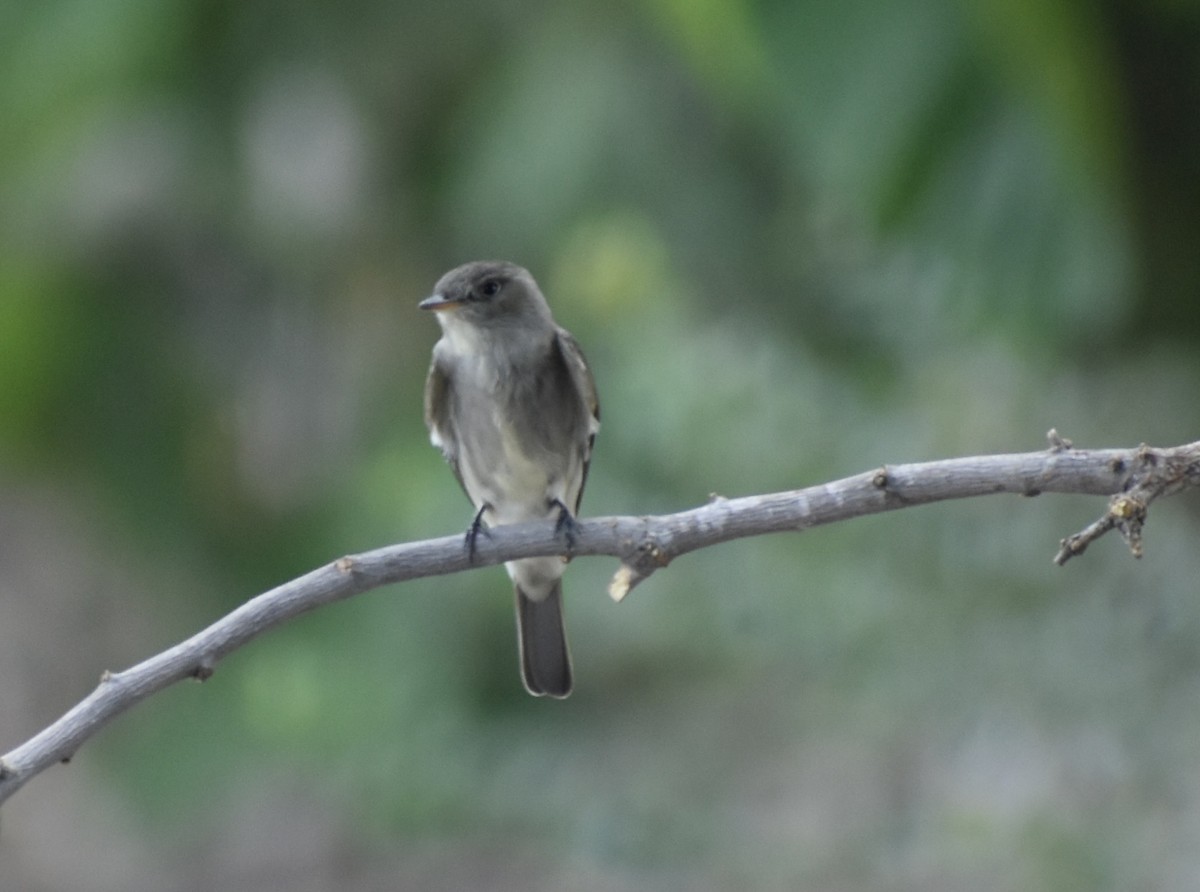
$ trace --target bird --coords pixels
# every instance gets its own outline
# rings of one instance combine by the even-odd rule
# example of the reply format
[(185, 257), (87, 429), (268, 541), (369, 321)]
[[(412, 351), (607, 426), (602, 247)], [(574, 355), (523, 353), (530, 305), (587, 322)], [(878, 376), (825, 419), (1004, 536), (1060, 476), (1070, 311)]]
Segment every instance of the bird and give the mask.
[[(466, 547), (473, 554), (477, 534), (492, 526), (555, 518), (557, 530), (573, 548), (578, 513), (599, 425), (600, 409), (593, 375), (576, 338), (555, 322), (545, 298), (529, 270), (508, 261), (473, 261), (446, 272), (418, 307), (434, 312), (442, 334), (434, 346), (424, 394), (424, 416), (432, 444), (440, 450), (476, 511), (466, 535)], [(567, 698), (574, 682), (564, 622), (561, 578), (567, 563), (561, 556), (513, 560), (504, 564), (513, 583), (522, 680), (531, 695)]]

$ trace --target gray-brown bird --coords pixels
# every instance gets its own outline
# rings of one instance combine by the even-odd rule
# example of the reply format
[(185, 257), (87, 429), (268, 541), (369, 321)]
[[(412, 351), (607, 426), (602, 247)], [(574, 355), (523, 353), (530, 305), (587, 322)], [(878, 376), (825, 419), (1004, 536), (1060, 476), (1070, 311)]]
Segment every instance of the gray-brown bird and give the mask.
[[(576, 340), (553, 320), (549, 306), (529, 271), (502, 260), (467, 263), (445, 274), (419, 307), (435, 311), (443, 335), (434, 347), (425, 392), (425, 418), (433, 444), (440, 449), (475, 508), (475, 518), (466, 536), (469, 549), (483, 522), (489, 526), (554, 518), (570, 540), (586, 479), (600, 414), (594, 379)], [(565, 634), (561, 582), (566, 563), (560, 556), (509, 561), (505, 566), (514, 584), (523, 682), (530, 694), (565, 698), (572, 690), (572, 667)]]

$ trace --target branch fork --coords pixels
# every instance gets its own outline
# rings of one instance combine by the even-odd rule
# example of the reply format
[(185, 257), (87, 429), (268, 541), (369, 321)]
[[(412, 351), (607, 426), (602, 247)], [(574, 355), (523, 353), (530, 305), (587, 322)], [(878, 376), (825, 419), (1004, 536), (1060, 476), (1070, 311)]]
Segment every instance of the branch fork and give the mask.
[[(1157, 498), (1174, 493), (1187, 486), (1200, 483), (1200, 460), (1193, 445), (1169, 449), (1157, 449), (1141, 444), (1133, 453), (1132, 460), (1116, 455), (1109, 462), (1114, 474), (1126, 474), (1123, 491), (1111, 496), (1104, 514), (1082, 530), (1062, 540), (1053, 561), (1061, 566), (1070, 559), (1083, 553), (1091, 543), (1113, 529), (1119, 532), (1133, 556), (1140, 559), (1143, 555), (1143, 530), (1150, 504)], [(1051, 442), (1057, 432), (1050, 430)], [(1067, 449), (1071, 448), (1069, 441), (1065, 441)]]

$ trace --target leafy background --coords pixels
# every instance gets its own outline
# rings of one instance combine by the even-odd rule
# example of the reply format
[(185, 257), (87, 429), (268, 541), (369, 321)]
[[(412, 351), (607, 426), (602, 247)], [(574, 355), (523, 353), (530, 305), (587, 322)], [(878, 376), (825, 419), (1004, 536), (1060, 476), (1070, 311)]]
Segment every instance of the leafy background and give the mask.
[[(126, 667), (195, 631), (252, 595), (349, 551), (462, 530), (470, 511), (422, 429), (420, 391), (436, 326), (414, 307), (443, 270), (467, 259), (504, 256), (531, 267), (596, 368), (605, 414), (584, 513), (667, 512), (726, 495), (799, 487), (896, 461), (1040, 448), (1051, 425), (1084, 446), (1196, 440), (1200, 257), (1200, 13), (1190, 2), (866, 0), (435, 3), (50, 0), (0, 9), (0, 751), (23, 741), (92, 689), (102, 669)], [(1050, 565), (1058, 539), (1096, 516), (1096, 499), (1050, 497), (949, 504), (713, 549), (677, 562), (616, 608), (603, 594), (611, 562), (575, 561), (567, 583), (578, 692), (563, 704), (528, 699), (518, 684), (508, 584), (497, 569), (387, 588), (303, 618), (232, 655), (205, 686), (181, 685), (152, 698), (7, 804), (0, 839), (0, 886), (27, 890), (726, 889), (1190, 889), (1200, 869), (1200, 624), (1197, 502), (1188, 496), (1155, 506), (1141, 563), (1108, 539), (1062, 570)]]

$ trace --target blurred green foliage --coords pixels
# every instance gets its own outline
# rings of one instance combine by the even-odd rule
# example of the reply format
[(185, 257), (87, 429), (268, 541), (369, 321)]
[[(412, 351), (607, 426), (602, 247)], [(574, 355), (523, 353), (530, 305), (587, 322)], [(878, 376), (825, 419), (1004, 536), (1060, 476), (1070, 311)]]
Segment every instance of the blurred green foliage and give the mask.
[[(6, 749), (69, 707), (101, 669), (125, 666), (194, 631), (248, 597), (346, 552), (464, 529), (470, 512), (421, 425), (421, 389), (436, 326), (414, 308), (442, 271), (469, 258), (504, 257), (530, 266), (594, 365), (605, 412), (584, 513), (662, 513), (726, 495), (802, 487), (889, 461), (1038, 448), (1051, 425), (1084, 446), (1195, 440), (1200, 221), (1200, 12), (1189, 3), (657, 0), (640, 3), (272, 3), (54, 0), (0, 8), (0, 503), (9, 538), (0, 585), (9, 696), (0, 702)], [(1188, 888), (1200, 815), (1193, 743), (1200, 728), (1195, 505), (1156, 504), (1140, 565), (1107, 540), (1063, 571), (1049, 563), (1058, 539), (1094, 517), (1096, 500), (1049, 498), (946, 505), (711, 550), (673, 564), (616, 609), (603, 595), (610, 564), (577, 560), (567, 578), (578, 690), (565, 704), (532, 701), (519, 686), (507, 582), (499, 569), (417, 582), (319, 611), (233, 654), (204, 688), (165, 691), (90, 744), (59, 783), (85, 785), (105, 816), (104, 860), (68, 854), (86, 828), (68, 829), (53, 856), (0, 839), (13, 887), (166, 888), (683, 888), (1030, 889)], [(47, 790), (39, 778), (4, 816), (9, 839), (41, 838), (22, 806)], [(88, 811), (67, 793), (49, 812)]]

